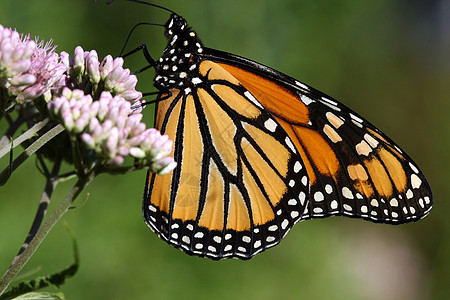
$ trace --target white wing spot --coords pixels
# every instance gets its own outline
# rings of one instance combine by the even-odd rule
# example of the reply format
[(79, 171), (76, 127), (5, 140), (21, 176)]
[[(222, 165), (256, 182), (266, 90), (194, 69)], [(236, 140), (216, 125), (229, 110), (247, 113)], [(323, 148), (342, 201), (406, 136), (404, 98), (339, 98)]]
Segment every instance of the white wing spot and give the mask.
[(378, 207), (379, 206), (379, 202), (375, 199), (372, 199), (370, 203), (370, 205), (374, 207)]
[(262, 106), (259, 102), (249, 91), (245, 91), (244, 94), (249, 100), (257, 106), (261, 108), (263, 108)]
[(259, 240), (255, 241), (254, 246), (254, 248), (259, 248), (261, 246), (261, 242), (262, 241)]
[(228, 251), (232, 250), (232, 246), (231, 245), (227, 245), (224, 247), (224, 251)]
[(323, 213), (323, 209), (319, 207), (315, 207), (313, 210), (314, 213), (319, 213), (317, 214), (322, 213)]
[(297, 205), (297, 200), (293, 199), (291, 199), (288, 201), (288, 205), (293, 206)]
[(183, 236), (182, 241), (185, 243), (189, 244), (190, 242), (190, 238), (187, 236)]
[(342, 194), (345, 198), (350, 199), (354, 199), (354, 197), (351, 191), (348, 187), (343, 187), (342, 190)]
[(333, 189), (331, 185), (329, 184), (328, 183), (325, 187), (325, 190), (327, 194), (331, 194), (333, 191)]
[(399, 206), (398, 205), (398, 200), (394, 198), (392, 198), (390, 202), (389, 200), (389, 205), (395, 207)]
[(277, 231), (278, 230), (278, 226), (276, 225), (271, 225), (268, 229), (268, 230), (274, 232), (272, 231)]
[(214, 236), (213, 239), (216, 243), (221, 243), (222, 239), (220, 236)]
[(251, 238), (248, 236), (243, 236), (242, 239), (242, 241), (246, 243), (250, 243), (251, 242)]
[(308, 180), (307, 176), (303, 176), (301, 180), (302, 183), (305, 187), (307, 185), (308, 181)]
[(301, 97), (301, 101), (306, 105), (308, 105), (314, 102), (315, 102), (315, 101), (304, 95), (299, 96)]
[(329, 103), (330, 104), (334, 105), (335, 106), (339, 105), (334, 101), (332, 101), (332, 100), (322, 96), (321, 98), (323, 98), (321, 99)]
[(288, 220), (286, 219), (285, 218), (281, 224), (281, 227), (284, 231), (286, 229), (289, 224)]
[(295, 185), (295, 180), (291, 179), (289, 182), (289, 186), (292, 187)]
[(414, 197), (414, 195), (411, 189), (408, 189), (407, 193), (406, 191), (406, 195), (407, 199), (410, 199)]
[(322, 101), (321, 102), (321, 103), (336, 111), (340, 111), (342, 110), (338, 107), (328, 102)]
[(199, 78), (197, 77), (193, 77), (195, 78), (192, 78), (191, 82), (195, 85), (199, 84), (203, 81)]
[(348, 211), (352, 211), (353, 210), (351, 206), (347, 204), (343, 204), (343, 208)]
[(366, 206), (361, 206), (361, 212), (363, 213), (367, 213), (368, 211), (368, 207)]
[(277, 127), (277, 123), (273, 120), (271, 119), (267, 119), (264, 124), (265, 128), (270, 131), (273, 132), (275, 132)]
[(415, 166), (410, 162), (409, 164), (411, 169), (416, 173), (419, 173), (419, 171), (416, 166)]
[(302, 164), (298, 161), (296, 161), (294, 165), (294, 172), (297, 173), (302, 169)]
[(299, 212), (297, 211), (292, 211), (291, 214), (291, 218), (295, 219), (296, 218), (299, 216)]
[(420, 186), (422, 182), (420, 178), (415, 174), (412, 174), (411, 177), (411, 183), (413, 188), (418, 189)]
[(271, 242), (275, 241), (275, 237), (271, 236), (268, 236), (266, 239), (266, 241), (270, 243)]
[(295, 81), (295, 84), (306, 90), (309, 90), (309, 87), (306, 85), (298, 81)]
[(197, 232), (194, 236), (194, 238), (203, 238), (204, 237), (204, 233), (202, 232)]
[(225, 240), (228, 240), (232, 238), (232, 235), (230, 234), (226, 234), (225, 236)]
[(338, 208), (338, 202), (336, 200), (332, 200), (334, 201), (331, 201), (330, 205), (331, 209), (335, 210), (336, 209)]
[(420, 198), (419, 200), (419, 204), (423, 209), (425, 207), (424, 202), (422, 198)]
[(285, 140), (286, 145), (289, 147), (292, 152), (296, 153), (296, 150), (294, 146), (291, 141), (291, 139), (287, 136)]
[(323, 201), (324, 199), (324, 195), (322, 194), (323, 193), (319, 191), (315, 193), (314, 196), (314, 200), (317, 202)]
[(157, 211), (156, 207), (152, 206), (154, 205), (149, 205), (148, 207), (150, 211), (155, 212)]
[(361, 128), (363, 128), (363, 125), (355, 120), (352, 119), (352, 123), (353, 123), (357, 126)]
[(304, 192), (300, 192), (299, 197), (300, 202), (302, 206), (304, 205), (306, 198), (306, 194)]
[(352, 119), (353, 120), (354, 120), (359, 123), (363, 123), (363, 120), (360, 118), (351, 113), (349, 113), (349, 114)]

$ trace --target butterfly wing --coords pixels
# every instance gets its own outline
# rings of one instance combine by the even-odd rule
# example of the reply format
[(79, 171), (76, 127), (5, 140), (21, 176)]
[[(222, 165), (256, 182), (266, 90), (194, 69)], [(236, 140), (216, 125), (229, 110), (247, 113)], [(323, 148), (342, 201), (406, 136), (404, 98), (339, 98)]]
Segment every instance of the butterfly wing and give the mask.
[(196, 88), (172, 89), (169, 98), (158, 103), (155, 127), (175, 141), (173, 155), (179, 164), (173, 173), (163, 176), (148, 175), (143, 206), (144, 218), (151, 229), (170, 244), (190, 254), (217, 259), (232, 257), (247, 259), (279, 242), (294, 224), (301, 219), (305, 210), (309, 188), (307, 173), (300, 156), (291, 139), (275, 118), (228, 72), (217, 64), (209, 61), (205, 61), (200, 64)]
[(207, 48), (204, 56), (217, 63), (226, 70), (257, 98), (262, 105), (284, 129), (294, 143), (299, 152), (306, 167), (311, 187), (307, 209), (302, 216), (303, 219), (340, 215), (361, 218), (372, 221), (396, 224), (418, 220), (427, 215), (432, 207), (432, 197), (431, 190), (423, 174), (407, 154), (385, 135), (363, 118), (336, 100), (288, 76), (263, 65), (241, 57)]

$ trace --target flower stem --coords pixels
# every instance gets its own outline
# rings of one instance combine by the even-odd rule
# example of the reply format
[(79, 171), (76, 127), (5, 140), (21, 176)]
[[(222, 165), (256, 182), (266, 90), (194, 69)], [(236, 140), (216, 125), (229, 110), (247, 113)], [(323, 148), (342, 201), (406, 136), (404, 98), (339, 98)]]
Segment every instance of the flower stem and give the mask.
[(52, 195), (55, 188), (59, 181), (57, 179), (57, 174), (59, 173), (62, 161), (62, 155), (60, 154), (57, 158), (50, 174), (46, 174), (47, 178), (45, 188), (43, 193), (33, 222), (29, 232), (13, 263), (14, 264), (15, 260), (19, 258), (23, 252), (28, 246), (33, 239), (41, 225), (43, 220)]
[(42, 226), (28, 246), (19, 257), (15, 259), (0, 281), (0, 295), (3, 294), (11, 282), (22, 269), (47, 235), (53, 227), (67, 211), (71, 206), (74, 201), (84, 188), (89, 184), (90, 184), (97, 174), (96, 170), (93, 170), (84, 177), (79, 179), (65, 198), (50, 216)]
[(19, 166), (29, 157), (37, 151), (48, 142), (63, 131), (64, 127), (59, 124), (54, 127), (44, 134), (26, 149), (13, 161), (12, 165), (4, 169), (0, 174), (0, 186), (4, 185), (7, 181), (12, 172)]
[[(19, 146), (22, 142), (31, 138), (49, 122), (49, 118), (47, 118), (36, 124), (34, 126), (21, 135), (16, 139), (14, 139), (13, 144), (13, 148)], [(0, 148), (0, 158), (10, 151), (11, 147), (11, 143)]]

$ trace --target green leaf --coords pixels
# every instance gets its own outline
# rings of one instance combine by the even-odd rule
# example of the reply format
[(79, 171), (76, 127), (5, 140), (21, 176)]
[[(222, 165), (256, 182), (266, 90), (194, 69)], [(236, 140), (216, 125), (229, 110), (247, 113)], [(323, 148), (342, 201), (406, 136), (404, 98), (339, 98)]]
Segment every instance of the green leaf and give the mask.
[(15, 300), (25, 300), (23, 299), (32, 300), (63, 300), (65, 299), (64, 294), (60, 293), (54, 293), (36, 292), (32, 292), (22, 295), (19, 296), (15, 298), (12, 299)]

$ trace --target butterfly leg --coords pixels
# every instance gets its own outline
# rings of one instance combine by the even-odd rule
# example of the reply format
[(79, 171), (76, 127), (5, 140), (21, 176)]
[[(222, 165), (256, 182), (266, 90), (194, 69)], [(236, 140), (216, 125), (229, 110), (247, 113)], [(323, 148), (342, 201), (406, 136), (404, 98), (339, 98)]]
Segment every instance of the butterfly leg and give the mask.
[[(145, 67), (133, 72), (135, 75), (140, 73), (150, 68), (155, 67), (156, 67), (156, 63), (149, 52), (147, 47), (146, 44), (143, 44), (121, 56), (123, 58), (124, 58), (133, 54), (140, 51), (143, 53), (145, 58), (149, 64), (149, 65), (145, 66)], [(145, 105), (152, 104), (171, 97), (173, 95), (172, 94), (169, 90), (164, 87), (160, 86), (155, 86), (159, 91), (155, 92), (151, 92), (143, 93), (143, 96), (157, 95), (161, 93), (166, 94), (166, 95), (154, 100), (148, 101), (140, 105)]]
[(138, 70), (133, 72), (133, 74), (138, 74), (150, 68), (155, 67), (156, 67), (156, 63), (154, 59), (151, 56), (146, 45), (147, 44), (143, 44), (121, 56), (122, 58), (126, 58), (126, 57), (131, 55), (137, 52), (142, 51), (142, 54), (143, 52), (145, 58), (149, 64), (149, 65), (146, 66)]

